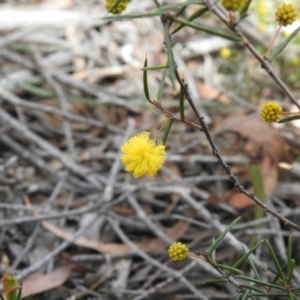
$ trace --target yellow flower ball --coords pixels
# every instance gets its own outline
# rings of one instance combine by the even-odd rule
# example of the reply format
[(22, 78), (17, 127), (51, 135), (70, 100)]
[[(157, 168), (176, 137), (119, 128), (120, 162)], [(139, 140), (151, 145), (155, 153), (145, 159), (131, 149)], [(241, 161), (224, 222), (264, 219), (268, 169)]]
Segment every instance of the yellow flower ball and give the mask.
[(221, 0), (221, 3), (223, 7), (230, 11), (238, 11), (242, 9), (246, 3), (246, 0)]
[(290, 60), (290, 64), (295, 67), (298, 66), (299, 66), (300, 62), (300, 59), (298, 57), (294, 57)]
[(120, 156), (122, 161), (125, 166), (125, 170), (130, 173), (136, 178), (142, 177), (143, 175), (153, 176), (161, 169), (166, 157), (165, 145), (161, 144), (156, 145), (156, 142), (149, 137), (150, 133), (148, 132), (142, 132), (131, 137), (128, 141), (124, 143), (120, 150), (124, 153)]
[(122, 0), (118, 3), (116, 7), (110, 11), (111, 8), (116, 1), (117, 0), (106, 0), (105, 3), (105, 8), (110, 12), (113, 14), (120, 14), (126, 9), (128, 0)]
[(280, 25), (285, 26), (290, 25), (297, 19), (298, 13), (295, 6), (293, 4), (289, 3), (284, 3), (280, 6), (279, 6), (275, 14), (276, 18), (276, 20), (279, 24)]
[(282, 108), (278, 103), (274, 101), (267, 102), (269, 103), (264, 104), (261, 110), (261, 116), (265, 121), (269, 123), (276, 122), (281, 118)]
[(257, 8), (257, 12), (259, 16), (265, 16), (267, 13), (267, 6), (265, 2), (266, 1), (260, 1), (258, 4)]
[(169, 257), (175, 261), (181, 261), (185, 259), (186, 259), (188, 253), (188, 249), (186, 245), (180, 242), (176, 242), (178, 243), (174, 243), (169, 247), (168, 252)]
[(221, 49), (220, 52), (219, 51), (221, 57), (224, 58), (228, 58), (230, 57), (232, 53), (230, 48), (225, 47)]
[(267, 25), (266, 24), (261, 22), (261, 23), (258, 24), (258, 28), (261, 32), (265, 32), (267, 27)]

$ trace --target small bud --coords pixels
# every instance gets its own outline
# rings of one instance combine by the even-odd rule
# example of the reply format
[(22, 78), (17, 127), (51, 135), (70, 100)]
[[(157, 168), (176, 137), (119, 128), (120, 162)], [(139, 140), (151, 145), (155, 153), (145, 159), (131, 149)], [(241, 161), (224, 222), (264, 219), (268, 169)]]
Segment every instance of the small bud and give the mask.
[(4, 274), (2, 278), (2, 282), (4, 289), (5, 300), (17, 300), (20, 288), (19, 282), (18, 281), (15, 275), (11, 274)]
[(105, 4), (105, 8), (110, 12), (113, 14), (120, 14), (125, 10), (127, 6), (128, 0), (122, 0), (110, 11), (111, 8), (116, 1), (117, 0), (106, 0)]
[(168, 252), (170, 258), (176, 261), (181, 261), (185, 259), (186, 259), (188, 253), (188, 249), (186, 245), (180, 242), (176, 242), (178, 243), (174, 243), (169, 247)]
[(230, 11), (238, 11), (242, 9), (246, 3), (246, 0), (221, 0), (221, 3), (224, 8)]
[(296, 8), (293, 4), (289, 3), (284, 3), (280, 6), (279, 6), (275, 14), (276, 18), (276, 21), (280, 24), (278, 25), (284, 26), (291, 25), (296, 19), (298, 15)]
[(274, 101), (270, 101), (263, 105), (262, 109), (261, 110), (261, 116), (265, 121), (269, 123), (276, 122), (281, 118), (282, 114), (282, 108), (278, 103)]

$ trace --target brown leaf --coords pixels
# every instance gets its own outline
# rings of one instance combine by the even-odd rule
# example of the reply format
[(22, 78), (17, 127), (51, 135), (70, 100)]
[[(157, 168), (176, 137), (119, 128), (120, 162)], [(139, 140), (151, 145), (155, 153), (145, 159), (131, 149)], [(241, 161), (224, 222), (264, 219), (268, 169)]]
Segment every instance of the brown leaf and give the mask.
[(263, 179), (263, 183), (264, 193), (266, 195), (272, 194), (276, 187), (278, 182), (278, 165), (279, 161), (275, 162), (277, 163), (272, 162), (271, 158), (270, 157), (265, 155), (259, 165), (262, 179)]
[(236, 209), (242, 209), (253, 206), (255, 204), (254, 201), (253, 201), (245, 195), (241, 193), (237, 192), (234, 192), (230, 197), (228, 204), (235, 208)]
[(200, 98), (205, 98), (209, 100), (218, 99), (220, 103), (221, 103), (226, 105), (231, 103), (231, 100), (227, 97), (229, 96), (224, 95), (216, 88), (210, 85), (199, 82), (197, 82), (197, 87), (199, 94), (202, 97)]
[[(123, 244), (113, 243), (104, 243), (99, 241), (93, 240), (88, 239), (84, 237), (80, 237), (74, 241), (74, 244), (87, 248), (95, 250), (101, 253), (120, 254), (130, 253), (132, 249), (128, 246)], [(160, 251), (166, 248), (167, 246), (160, 238), (155, 238), (148, 241), (136, 243), (136, 244), (140, 249), (148, 251)], [(178, 221), (175, 225), (168, 230), (167, 233), (172, 239), (177, 240), (184, 234), (190, 225), (187, 221)], [(72, 234), (65, 231), (56, 226), (51, 223), (46, 221), (41, 221), (42, 225), (47, 229), (57, 236), (65, 240), (71, 238)]]
[(55, 288), (62, 285), (69, 277), (72, 267), (64, 267), (47, 274), (45, 274), (38, 272), (31, 275), (24, 280), (22, 286), (22, 299), (26, 298), (27, 297), (31, 294), (35, 295), (36, 294)]
[[(230, 130), (240, 133), (243, 137), (247, 138), (254, 143), (258, 144), (262, 149), (264, 154), (269, 156), (273, 161), (278, 161), (290, 158), (289, 157), (284, 139), (280, 134), (279, 131), (269, 124), (265, 122), (259, 117), (254, 117), (256, 118), (250, 119), (245, 118), (245, 120), (234, 126)], [(259, 155), (259, 153), (256, 154)]]
[(255, 144), (254, 146), (258, 146), (257, 148), (256, 157), (260, 160), (259, 165), (261, 173), (263, 180), (264, 191), (266, 195), (271, 194), (274, 190), (277, 184), (278, 170), (278, 163), (283, 160), (287, 160), (289, 155), (285, 146), (285, 141), (281, 135), (279, 134), (278, 130), (266, 123), (260, 118), (256, 118), (252, 120), (249, 119), (234, 127), (234, 131), (238, 132), (245, 137), (249, 139), (249, 143), (251, 142)]
[[(120, 254), (124, 254), (129, 253), (132, 251), (130, 247), (124, 244), (112, 243), (106, 243), (99, 241), (95, 240), (91, 240), (87, 238), (83, 237), (78, 237), (74, 242), (76, 245), (87, 248), (92, 249), (101, 253)], [(146, 251), (160, 251), (164, 250), (167, 246), (160, 238), (155, 238), (148, 241), (136, 243), (139, 248)], [(183, 235), (189, 227), (191, 223), (184, 221), (178, 221), (174, 226), (167, 230), (167, 233), (172, 239), (177, 240)], [(72, 233), (67, 232), (47, 221), (41, 221), (41, 223), (46, 229), (50, 231), (54, 234), (62, 239), (66, 240), (72, 238)], [(31, 205), (30, 199), (25, 195), (24, 200), (27, 205)], [(189, 217), (193, 217), (194, 215), (193, 211), (189, 211), (185, 214)]]
[[(178, 221), (176, 224), (167, 231), (168, 236), (173, 239), (176, 240), (180, 239), (185, 233), (190, 226), (190, 223), (185, 221)], [(195, 217), (195, 213), (194, 210), (190, 209), (185, 214), (185, 216), (189, 218), (193, 218)]]
[(240, 134), (241, 138), (245, 139), (244, 147), (240, 150), (245, 152), (254, 162), (259, 164), (260, 169), (263, 181), (265, 195), (272, 193), (277, 185), (278, 167), (278, 163), (282, 161), (290, 161), (290, 156), (288, 152), (284, 138), (280, 134), (278, 130), (271, 125), (266, 123), (259, 117), (254, 117), (250, 119), (245, 117), (245, 119), (237, 124), (234, 123), (237, 118), (236, 116), (231, 116), (220, 123), (218, 126), (229, 126), (229, 131), (233, 131)]

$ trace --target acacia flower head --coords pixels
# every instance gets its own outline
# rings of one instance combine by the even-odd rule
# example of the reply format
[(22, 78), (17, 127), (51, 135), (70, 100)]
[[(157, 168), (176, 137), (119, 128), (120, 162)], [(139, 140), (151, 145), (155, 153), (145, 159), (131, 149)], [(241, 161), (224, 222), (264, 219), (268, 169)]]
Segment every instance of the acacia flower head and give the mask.
[(124, 143), (120, 150), (124, 153), (121, 156), (121, 160), (125, 166), (125, 171), (132, 173), (135, 178), (143, 177), (144, 175), (153, 176), (161, 169), (164, 162), (166, 158), (165, 145), (161, 144), (157, 144), (153, 139), (150, 139), (150, 132), (141, 132), (131, 137), (128, 141)]
[(116, 7), (110, 11), (111, 8), (116, 1), (117, 0), (106, 0), (105, 3), (105, 8), (113, 14), (120, 14), (126, 9), (128, 0), (122, 0), (118, 3)]
[(246, 0), (221, 0), (221, 3), (224, 8), (231, 11), (238, 11), (242, 9), (246, 3)]
[(274, 101), (270, 101), (263, 105), (262, 109), (261, 110), (261, 116), (265, 121), (269, 123), (276, 122), (281, 118), (282, 114), (282, 108), (278, 103)]
[(169, 247), (168, 252), (169, 257), (175, 261), (180, 261), (185, 260), (188, 254), (188, 249), (186, 245), (180, 242), (175, 242), (177, 243), (174, 243)]
[(263, 0), (259, 2), (257, 8), (257, 12), (259, 16), (265, 16), (267, 13), (267, 6), (265, 1)]
[(224, 48), (221, 48), (220, 52), (219, 52), (221, 57), (226, 59), (230, 57), (232, 53), (230, 48), (226, 47), (222, 47)]
[(280, 25), (284, 26), (291, 25), (296, 19), (298, 15), (296, 8), (293, 4), (289, 3), (283, 3), (283, 4), (279, 6), (275, 14), (276, 18), (276, 20), (279, 24)]

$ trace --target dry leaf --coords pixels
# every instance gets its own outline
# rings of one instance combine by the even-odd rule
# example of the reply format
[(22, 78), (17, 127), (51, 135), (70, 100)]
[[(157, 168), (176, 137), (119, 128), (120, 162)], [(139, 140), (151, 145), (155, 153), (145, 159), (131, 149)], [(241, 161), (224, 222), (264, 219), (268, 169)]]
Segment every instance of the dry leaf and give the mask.
[[(88, 239), (84, 237), (80, 237), (74, 241), (76, 245), (87, 248), (92, 249), (101, 253), (120, 254), (124, 254), (129, 253), (133, 250), (127, 245), (115, 243), (104, 243), (99, 241), (93, 240)], [(155, 238), (148, 241), (136, 243), (139, 248), (145, 251), (160, 251), (164, 250), (167, 246), (160, 238)], [(178, 240), (186, 231), (189, 227), (191, 223), (184, 221), (179, 220), (174, 226), (167, 230), (167, 235), (174, 240)], [(62, 239), (66, 240), (72, 238), (72, 233), (67, 232), (47, 221), (41, 221), (41, 223), (46, 229), (50, 231), (54, 234)], [(24, 198), (24, 201), (29, 207), (31, 204), (30, 200), (26, 195)], [(193, 217), (194, 215), (192, 211), (188, 211), (186, 215), (189, 217)]]
[(72, 267), (64, 267), (47, 274), (40, 273), (40, 272), (32, 274), (23, 281), (22, 286), (22, 299), (26, 298), (27, 297), (31, 294), (35, 295), (36, 294), (55, 288), (62, 285), (69, 277)]
[[(74, 244), (87, 248), (95, 250), (101, 253), (120, 254), (130, 253), (132, 251), (130, 247), (126, 245), (122, 244), (114, 243), (104, 243), (99, 241), (93, 240), (88, 239), (84, 237), (80, 237), (74, 241)], [(146, 251), (160, 251), (164, 250), (167, 246), (160, 238), (155, 238), (148, 241), (136, 243), (139, 248)], [(179, 221), (167, 231), (168, 236), (174, 240), (178, 240), (186, 231), (190, 225), (188, 222), (183, 221)], [(72, 234), (65, 231), (47, 221), (41, 221), (42, 225), (47, 229), (57, 236), (65, 240), (72, 238)]]
[(253, 206), (255, 203), (250, 198), (243, 194), (238, 192), (234, 192), (236, 193), (232, 193), (232, 194), (230, 197), (228, 204), (235, 208), (236, 209), (242, 209)]
[(210, 85), (199, 82), (197, 82), (197, 87), (200, 97), (203, 98), (210, 100), (216, 99), (216, 98), (218, 99), (220, 103), (227, 105), (231, 103), (231, 101), (227, 96), (223, 94), (216, 88)]
[(280, 134), (278, 130), (266, 123), (259, 117), (252, 119), (248, 119), (233, 128), (234, 131), (238, 132), (245, 137), (249, 139), (249, 142), (255, 143), (258, 146), (256, 155), (257, 159), (260, 159), (259, 165), (261, 173), (263, 179), (264, 191), (266, 195), (271, 194), (274, 190), (276, 188), (278, 176), (278, 163), (285, 160), (289, 160), (289, 156), (284, 138)]
[[(265, 194), (271, 194), (274, 190), (277, 184), (278, 170), (278, 163), (282, 161), (289, 161), (290, 157), (288, 152), (284, 138), (280, 134), (278, 130), (266, 123), (259, 117), (255, 117), (250, 119), (245, 118), (245, 120), (234, 125), (234, 122), (238, 116), (231, 116), (220, 123), (218, 126), (228, 126), (230, 131), (233, 131), (240, 134), (242, 139), (246, 139), (243, 150), (254, 162), (259, 164), (260, 169), (263, 180)], [(232, 127), (229, 126), (232, 122)]]

